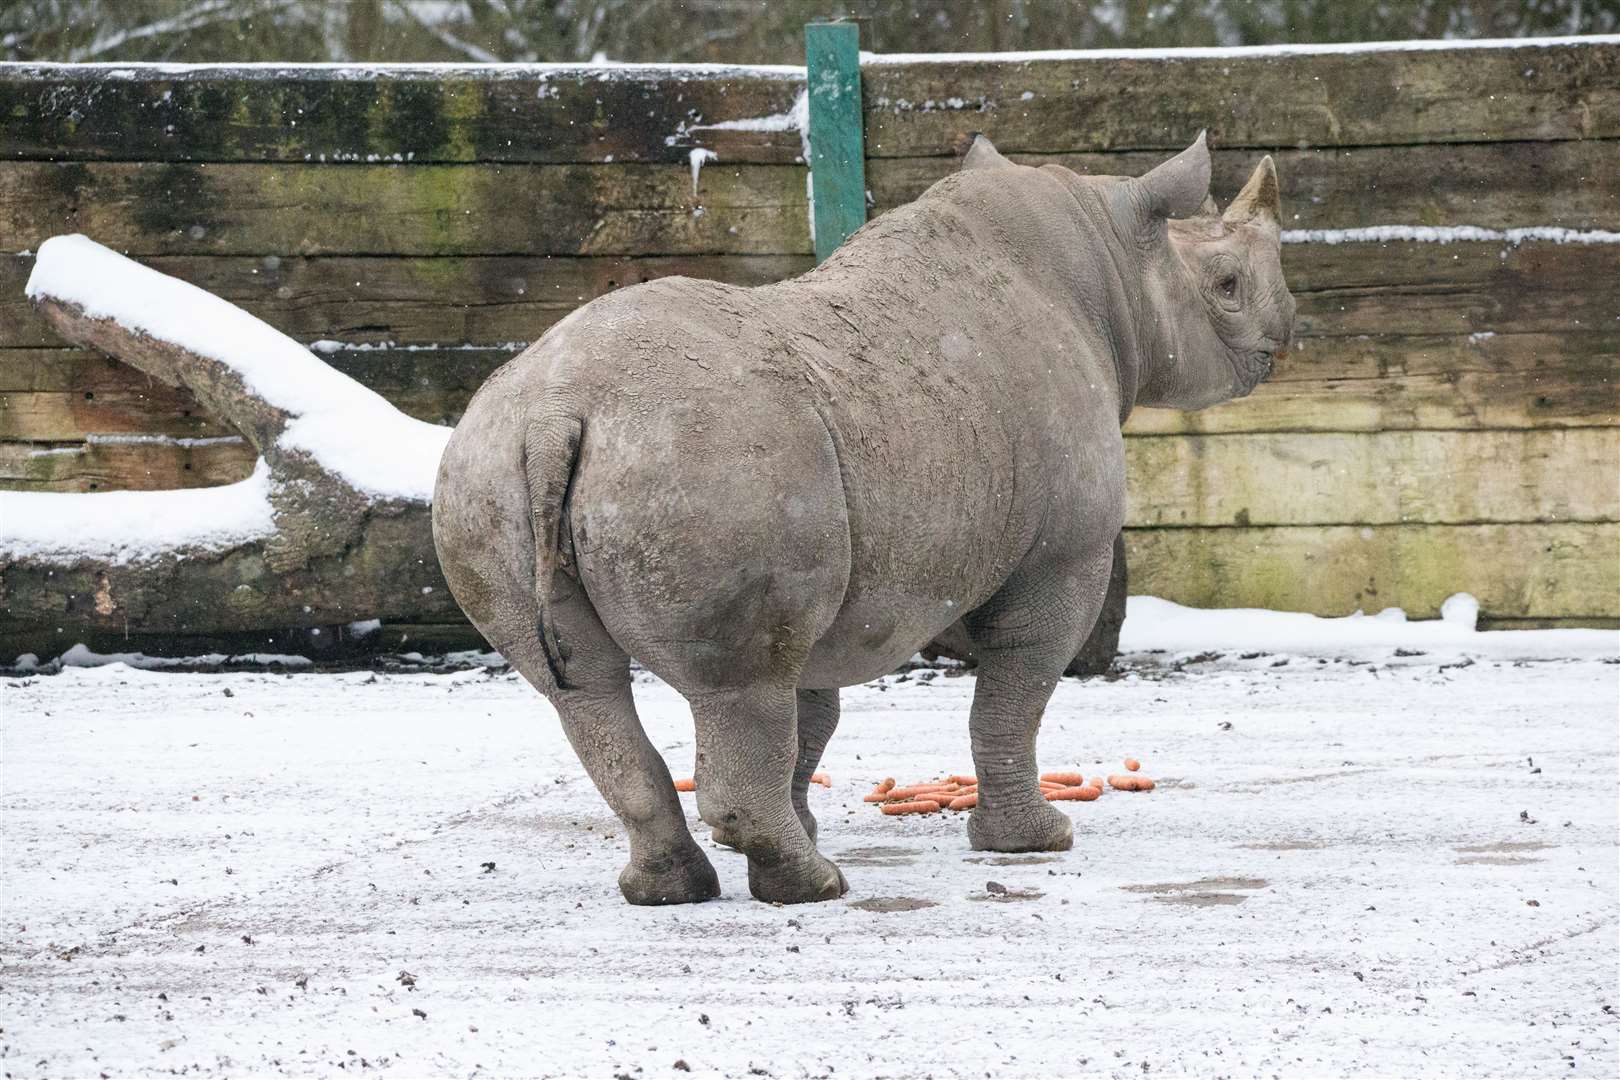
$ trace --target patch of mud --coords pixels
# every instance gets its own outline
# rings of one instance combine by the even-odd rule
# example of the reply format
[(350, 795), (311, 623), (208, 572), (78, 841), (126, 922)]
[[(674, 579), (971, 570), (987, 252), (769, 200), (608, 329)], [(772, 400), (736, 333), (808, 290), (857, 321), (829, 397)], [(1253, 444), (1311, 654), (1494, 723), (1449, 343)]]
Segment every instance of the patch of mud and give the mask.
[(937, 902), (921, 898), (909, 897), (873, 897), (849, 903), (850, 907), (864, 911), (880, 913), (890, 913), (914, 911), (938, 906)]
[(1043, 891), (1034, 889), (1007, 888), (1003, 891), (997, 892), (986, 891), (969, 895), (968, 899), (977, 902), (995, 902), (1000, 903), (1023, 902), (1038, 900), (1045, 895)]
[(992, 855), (970, 856), (964, 857), (963, 861), (969, 863), (1001, 866), (1046, 864), (1060, 861), (1061, 857), (1056, 855), (1038, 854), (1014, 854), (1010, 855)]
[(1212, 877), (1185, 883), (1164, 883), (1121, 886), (1125, 891), (1149, 894), (1153, 901), (1195, 907), (1229, 906), (1244, 903), (1249, 897), (1241, 892), (1233, 892), (1225, 890), (1257, 890), (1268, 886), (1266, 879), (1239, 877)]
[(1250, 897), (1237, 893), (1200, 892), (1155, 895), (1150, 898), (1156, 902), (1185, 906), (1198, 907), (1229, 906), (1243, 903)]
[(1546, 861), (1540, 858), (1506, 855), (1476, 855), (1461, 857), (1455, 860), (1457, 865), (1477, 865), (1510, 866), (1535, 864)]
[(894, 846), (871, 846), (852, 848), (832, 856), (837, 862), (844, 865), (888, 867), (910, 865), (914, 863), (920, 851), (916, 849)]
[(1279, 841), (1236, 845), (1240, 848), (1251, 850), (1278, 851), (1313, 850), (1323, 849), (1328, 846), (1325, 842), (1314, 840), (1287, 840)]
[(1463, 854), (1487, 854), (1544, 850), (1554, 846), (1545, 842), (1530, 841), (1518, 842), (1504, 841), (1489, 844), (1470, 846), (1460, 846), (1453, 849), (1457, 852)]

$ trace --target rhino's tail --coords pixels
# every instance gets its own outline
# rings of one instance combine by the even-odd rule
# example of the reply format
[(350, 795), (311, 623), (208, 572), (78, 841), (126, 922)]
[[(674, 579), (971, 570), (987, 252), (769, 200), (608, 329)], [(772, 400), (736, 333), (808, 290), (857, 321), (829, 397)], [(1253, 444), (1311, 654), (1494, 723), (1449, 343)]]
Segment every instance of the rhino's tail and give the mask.
[(549, 411), (531, 419), (525, 434), (525, 469), (535, 547), (534, 588), (539, 615), (538, 633), (544, 657), (558, 689), (571, 689), (564, 676), (564, 663), (551, 614), (550, 600), (555, 572), (565, 562), (563, 522), (579, 454), (583, 426), (580, 417)]

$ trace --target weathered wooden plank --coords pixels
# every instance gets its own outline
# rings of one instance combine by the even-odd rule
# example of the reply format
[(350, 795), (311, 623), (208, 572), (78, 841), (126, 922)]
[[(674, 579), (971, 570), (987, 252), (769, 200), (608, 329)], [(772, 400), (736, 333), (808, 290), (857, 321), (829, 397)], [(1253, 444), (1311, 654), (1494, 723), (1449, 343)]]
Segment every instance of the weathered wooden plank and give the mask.
[(686, 165), (443, 165), (199, 164), (2, 162), (0, 166), (0, 245), (13, 251), (35, 248), (52, 234), (79, 231), (135, 257), (163, 254), (278, 255), (384, 254), (393, 255), (565, 255), (802, 254), (810, 251), (803, 168), (709, 162), (696, 181)]
[[(792, 276), (810, 266), (807, 255), (573, 259), (532, 256), (449, 258), (393, 257), (196, 256), (142, 255), (147, 264), (227, 297), (294, 336), (408, 344), (494, 344), (531, 339), (574, 306), (627, 283), (677, 273), (753, 285)], [(1285, 244), (1283, 263), (1298, 304), (1297, 334), (1301, 339), (1610, 331), (1615, 327), (1613, 293), (1600, 285), (1620, 275), (1620, 243), (1405, 242)], [(0, 255), (0, 348), (57, 344), (21, 293), (33, 260), (25, 256)]]
[[(1620, 335), (1571, 334), (1357, 339), (1312, 342), (1279, 361), (1278, 370), (1248, 398), (1199, 412), (1138, 408), (1127, 425), (1128, 434), (1326, 431), (1546, 429), (1620, 426)], [(189, 399), (138, 395), (153, 386), (143, 374), (91, 353), (65, 349), (0, 349), (0, 396), (48, 392), (62, 396), (50, 410), (56, 418), (51, 438), (80, 440), (87, 429), (70, 427), (74, 414), (65, 395), (98, 394), (99, 409), (119, 408), (116, 431), (187, 431)], [(481, 382), (512, 355), (511, 349), (345, 349), (325, 354), (326, 360), (421, 419), (453, 424)], [(0, 416), (0, 439), (24, 438)], [(108, 413), (85, 406), (76, 414), (103, 422)], [(13, 406), (31, 414), (38, 408)]]
[(1256, 607), (1338, 614), (1400, 606), (1412, 617), (1434, 617), (1447, 596), (1463, 590), (1478, 598), (1484, 618), (1612, 618), (1620, 586), (1620, 524), (1446, 525), (1132, 529), (1126, 533), (1132, 592), (1158, 596), (1199, 607)]
[[(761, 125), (758, 118), (788, 115), (805, 81), (800, 67), (751, 68), (710, 65), (585, 66), (541, 65), (382, 65), (340, 68), (309, 65), (239, 65), (19, 64), (0, 67), (0, 115), (7, 117), (6, 155), (17, 159), (235, 162), (408, 160), (414, 162), (684, 162), (691, 146), (710, 146), (731, 162), (793, 163), (801, 153), (799, 133), (785, 121)], [(751, 120), (749, 129), (715, 128), (714, 124)]]
[[(1529, 141), (1427, 146), (1284, 149), (1273, 151), (1282, 185), (1283, 204), (1289, 228), (1355, 228), (1371, 224), (1448, 225), (1463, 223), (1493, 228), (1551, 226), (1582, 229), (1613, 229), (1620, 220), (1620, 142), (1593, 139), (1561, 142)], [(915, 199), (934, 182), (960, 169), (959, 158), (873, 159), (867, 173), (877, 213)], [(1163, 151), (1008, 155), (1025, 165), (1058, 164), (1089, 175), (1138, 176), (1166, 159)], [(1212, 154), (1212, 191), (1223, 206), (1234, 196), (1253, 171), (1258, 151), (1216, 147)]]
[(868, 155), (878, 157), (948, 155), (972, 132), (983, 131), (1006, 153), (1184, 147), (1205, 127), (1213, 144), (1225, 147), (1349, 146), (1609, 138), (1620, 135), (1620, 46), (1612, 43), (1472, 48), (1464, 42), (1447, 42), (1447, 48), (1281, 54), (1257, 50), (1071, 54), (1023, 59), (878, 59), (863, 66)]
[[(1620, 459), (1620, 428), (1581, 431), (1198, 436), (1132, 438), (1127, 445), (1131, 527), (1368, 524), (1451, 524), (1620, 520), (1620, 492), (1614, 478), (1614, 463)], [(255, 457), (248, 445), (230, 439), (179, 440), (158, 436), (112, 437), (85, 444), (51, 445), (0, 442), (0, 486), (33, 490), (74, 491), (192, 487), (231, 482), (248, 476)]]
[(227, 436), (200, 440), (180, 440), (151, 436), (132, 436), (126, 441), (102, 439), (95, 442), (54, 445), (0, 442), (0, 487), (32, 491), (83, 492), (107, 490), (160, 490), (228, 484), (248, 477), (258, 456), (244, 438)]
[(1253, 431), (1363, 431), (1429, 429), (1510, 429), (1620, 425), (1620, 335), (1609, 333), (1460, 334), (1302, 339), (1291, 353), (1279, 359), (1274, 374), (1247, 398), (1198, 412), (1143, 408), (1132, 414), (1126, 429), (1131, 434), (1210, 433)]
[[(463, 345), (521, 347), (582, 303), (619, 287), (673, 275), (707, 278), (742, 285), (763, 284), (799, 274), (813, 265), (809, 255), (764, 255), (568, 258), (537, 256), (455, 258), (183, 256), (144, 257), (144, 263), (228, 299), (288, 334), (305, 341), (328, 339), (352, 344)], [(33, 263), (31, 256), (0, 255), (0, 348), (58, 345), (60, 340), (23, 294)]]
[(1128, 526), (1477, 524), (1525, 522), (1620, 521), (1620, 427), (1541, 431), (1408, 432), (1166, 436), (1135, 437), (1127, 440)]
[(156, 384), (140, 390), (117, 389), (108, 391), (26, 392), (0, 394), (0, 437), (7, 441), (63, 442), (81, 440), (87, 433), (167, 435), (184, 439), (236, 434), (204, 414), (195, 400), (182, 391)]
[[(811, 252), (803, 171), (795, 167), (737, 166), (720, 161), (703, 166), (695, 194), (689, 167), (647, 165), (548, 166), (536, 165), (232, 165), (0, 162), (0, 246), (9, 251), (32, 249), (50, 235), (79, 230), (137, 256), (193, 254), (232, 255), (793, 255)], [(1384, 223), (1588, 228), (1613, 225), (1620, 216), (1620, 181), (1600, 158), (1620, 154), (1620, 141), (1537, 152), (1554, 160), (1519, 170), (1485, 161), (1424, 187), (1422, 170), (1390, 168), (1388, 197), (1365, 190), (1383, 183), (1375, 161), (1335, 174), (1318, 155), (1298, 155), (1315, 170), (1285, 176), (1290, 229), (1342, 228)], [(920, 194), (930, 177), (951, 171), (928, 161), (874, 162), (873, 177), (885, 209)], [(1230, 196), (1252, 155), (1225, 153), (1218, 191)], [(1465, 259), (1502, 250), (1501, 242), (1416, 245)], [(1375, 245), (1291, 244), (1289, 249), (1364, 248)], [(1490, 158), (1496, 148), (1466, 148), (1473, 158)], [(1345, 250), (1329, 266), (1365, 258)], [(1526, 242), (1524, 249), (1559, 246)]]
[(1364, 335), (1611, 330), (1616, 326), (1614, 291), (1600, 285), (1620, 271), (1620, 244), (1482, 241), (1444, 243), (1388, 241), (1343, 243), (1291, 243), (1284, 246), (1283, 261), (1290, 289), (1298, 302), (1296, 333), (1303, 338)]

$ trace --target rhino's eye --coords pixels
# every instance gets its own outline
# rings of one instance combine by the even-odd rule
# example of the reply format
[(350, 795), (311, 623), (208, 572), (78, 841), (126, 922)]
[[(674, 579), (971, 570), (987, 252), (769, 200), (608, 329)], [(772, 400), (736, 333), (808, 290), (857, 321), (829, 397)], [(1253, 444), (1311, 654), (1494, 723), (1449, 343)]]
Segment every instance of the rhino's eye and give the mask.
[(1228, 275), (1221, 279), (1218, 283), (1217, 287), (1224, 298), (1233, 299), (1237, 295), (1238, 282), (1235, 275)]

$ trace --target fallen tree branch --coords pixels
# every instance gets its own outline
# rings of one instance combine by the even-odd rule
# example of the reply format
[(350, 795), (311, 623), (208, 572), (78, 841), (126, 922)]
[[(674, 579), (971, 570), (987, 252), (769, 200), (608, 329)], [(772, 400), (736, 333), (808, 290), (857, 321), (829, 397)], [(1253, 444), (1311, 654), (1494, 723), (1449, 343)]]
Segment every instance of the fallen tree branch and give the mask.
[(72, 494), (0, 492), (0, 600), (11, 635), (36, 625), (59, 641), (61, 631), (84, 630), (198, 634), (328, 625), (366, 619), (429, 621), (458, 615), (433, 553), (429, 512), (432, 480), (449, 429), (410, 419), (374, 393), (321, 362), (304, 347), (220, 298), (139, 265), (82, 237), (65, 235), (42, 244), (28, 288), (30, 298), (63, 337), (126, 362), (165, 384), (187, 388), (215, 416), (239, 429), (261, 455), (252, 478), (229, 486), (179, 491)]

